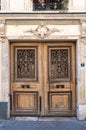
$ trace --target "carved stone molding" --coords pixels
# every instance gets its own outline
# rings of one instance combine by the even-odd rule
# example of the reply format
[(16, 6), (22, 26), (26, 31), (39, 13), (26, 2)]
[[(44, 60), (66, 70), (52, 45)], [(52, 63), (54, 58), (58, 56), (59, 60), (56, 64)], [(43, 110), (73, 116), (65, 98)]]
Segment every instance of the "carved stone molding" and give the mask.
[(86, 37), (80, 37), (80, 43), (82, 43), (86, 44)]
[(5, 20), (0, 20), (0, 37), (4, 36), (5, 34)]
[(81, 36), (86, 37), (86, 19), (81, 19)]
[(39, 25), (34, 29), (29, 29), (24, 31), (25, 34), (29, 34), (27, 33), (32, 34), (38, 38), (43, 39), (47, 38), (48, 36), (55, 32), (60, 32), (60, 30), (55, 28), (52, 28), (52, 29), (47, 26), (48, 25), (42, 24), (40, 25)]
[(8, 41), (7, 37), (3, 36), (2, 38), (0, 35), (0, 43), (6, 43), (4, 42)]

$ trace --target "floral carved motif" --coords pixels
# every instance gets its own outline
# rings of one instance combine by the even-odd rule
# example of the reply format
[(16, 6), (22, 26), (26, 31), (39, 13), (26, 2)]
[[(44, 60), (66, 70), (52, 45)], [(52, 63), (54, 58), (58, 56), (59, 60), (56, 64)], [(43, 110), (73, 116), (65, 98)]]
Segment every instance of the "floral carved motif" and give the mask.
[(21, 48), (16, 48), (14, 49), (15, 53), (15, 61), (16, 59), (15, 63), (15, 67), (14, 65), (15, 69), (15, 80), (19, 81), (28, 80), (26, 81), (36, 80), (37, 76), (36, 78), (36, 63), (37, 65), (36, 61), (37, 59), (36, 54), (37, 48), (36, 47), (30, 48), (32, 47), (25, 47)]
[(24, 33), (30, 33), (37, 37), (38, 38), (39, 38), (43, 39), (47, 37), (53, 33), (56, 32), (57, 32), (61, 31), (55, 28), (50, 29), (50, 28), (46, 26), (48, 25), (41, 24), (42, 25), (38, 25), (36, 29), (30, 29), (25, 31)]
[(69, 74), (70, 70), (70, 55), (69, 51), (70, 53), (70, 48), (56, 48), (58, 49), (54, 48), (50, 49), (52, 48), (48, 49), (51, 51), (49, 51), (50, 53), (50, 57), (49, 62), (50, 70), (49, 68), (50, 72), (49, 77), (51, 81), (56, 80), (56, 81), (59, 80), (67, 79), (70, 80), (70, 72)]

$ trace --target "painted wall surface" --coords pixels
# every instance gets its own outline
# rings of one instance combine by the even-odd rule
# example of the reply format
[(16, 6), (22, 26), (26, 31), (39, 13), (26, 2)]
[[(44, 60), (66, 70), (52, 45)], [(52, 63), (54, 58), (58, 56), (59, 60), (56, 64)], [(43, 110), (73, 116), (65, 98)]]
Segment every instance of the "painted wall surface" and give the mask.
[[(28, 12), (26, 11), (31, 12), (33, 11), (33, 0), (2, 0), (2, 11), (18, 12)], [(85, 12), (86, 10), (86, 0), (69, 0), (68, 9), (67, 13), (68, 12)], [(51, 11), (47, 11), (45, 12), (49, 12)], [(44, 12), (43, 10), (42, 12)]]
[(16, 11), (16, 10), (20, 11), (24, 11), (24, 0), (11, 0), (10, 3), (10, 11)]
[(72, 3), (72, 9), (76, 11), (82, 11), (86, 10), (86, 0), (75, 0), (77, 1), (73, 0), (72, 1), (71, 5)]

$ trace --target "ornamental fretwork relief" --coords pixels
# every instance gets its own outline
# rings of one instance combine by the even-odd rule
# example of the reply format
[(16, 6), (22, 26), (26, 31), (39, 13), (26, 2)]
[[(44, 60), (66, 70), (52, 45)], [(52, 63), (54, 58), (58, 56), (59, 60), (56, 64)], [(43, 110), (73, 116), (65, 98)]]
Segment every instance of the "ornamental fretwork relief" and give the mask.
[(46, 25), (45, 24), (41, 24), (39, 25), (34, 29), (26, 29), (24, 32), (24, 34), (28, 34), (29, 32), (29, 35), (32, 35), (40, 39), (42, 39), (46, 38), (52, 34), (56, 32), (60, 32), (60, 30), (55, 28), (54, 27), (50, 28)]
[(62, 47), (57, 47), (59, 48), (49, 48), (49, 80), (53, 81), (54, 80), (58, 81), (59, 79), (61, 81), (65, 79), (68, 80), (70, 80), (70, 72), (71, 68), (70, 65), (71, 67), (70, 63), (71, 57), (70, 58), (71, 48), (69, 47), (64, 47), (66, 48)]
[(15, 63), (14, 68), (15, 68), (14, 77), (15, 81), (24, 81), (22, 80), (29, 81), (33, 81), (31, 80), (35, 81), (37, 78), (37, 74), (36, 70), (37, 64), (37, 47), (32, 47), (26, 46), (28, 47), (15, 47), (14, 50)]

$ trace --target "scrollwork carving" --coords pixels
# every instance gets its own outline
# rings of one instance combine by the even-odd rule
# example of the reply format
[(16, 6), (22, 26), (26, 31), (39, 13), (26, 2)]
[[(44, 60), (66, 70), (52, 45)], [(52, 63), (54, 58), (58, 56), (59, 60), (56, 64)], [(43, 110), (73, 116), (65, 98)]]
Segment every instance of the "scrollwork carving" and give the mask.
[(86, 19), (82, 19), (81, 22), (81, 36), (85, 36), (86, 38)]
[(69, 79), (70, 81), (70, 73), (69, 75), (70, 69), (70, 55), (69, 51), (70, 53), (70, 48), (61, 48), (63, 49), (59, 48), (55, 49), (53, 48), (48, 52), (50, 52), (49, 63), (50, 69), (49, 70), (50, 72), (49, 77), (51, 81), (56, 80), (57, 81), (58, 80)]
[(86, 44), (86, 19), (81, 19), (81, 32), (80, 39), (80, 43), (82, 43)]
[(43, 24), (39, 25), (38, 25), (36, 29), (31, 29), (25, 30), (24, 34), (25, 33), (30, 33), (37, 37), (38, 38), (43, 39), (47, 37), (53, 33), (56, 32), (60, 32), (60, 30), (55, 28), (50, 29), (47, 25)]
[(80, 37), (80, 43), (82, 43), (86, 44), (86, 37)]
[(0, 43), (6, 43), (4, 42), (8, 41), (7, 37), (3, 36), (0, 36)]
[(5, 34), (5, 20), (0, 20), (0, 36), (4, 36)]
[(16, 58), (15, 65), (15, 80), (20, 81), (25, 80), (29, 81), (38, 79), (37, 78), (36, 67), (37, 62), (36, 64), (37, 60), (36, 62), (37, 58), (37, 54), (36, 53), (37, 49), (35, 46), (34, 48), (28, 47), (22, 47), (24, 48), (19, 47), (21, 48), (16, 48), (14, 49), (15, 55), (15, 60)]

